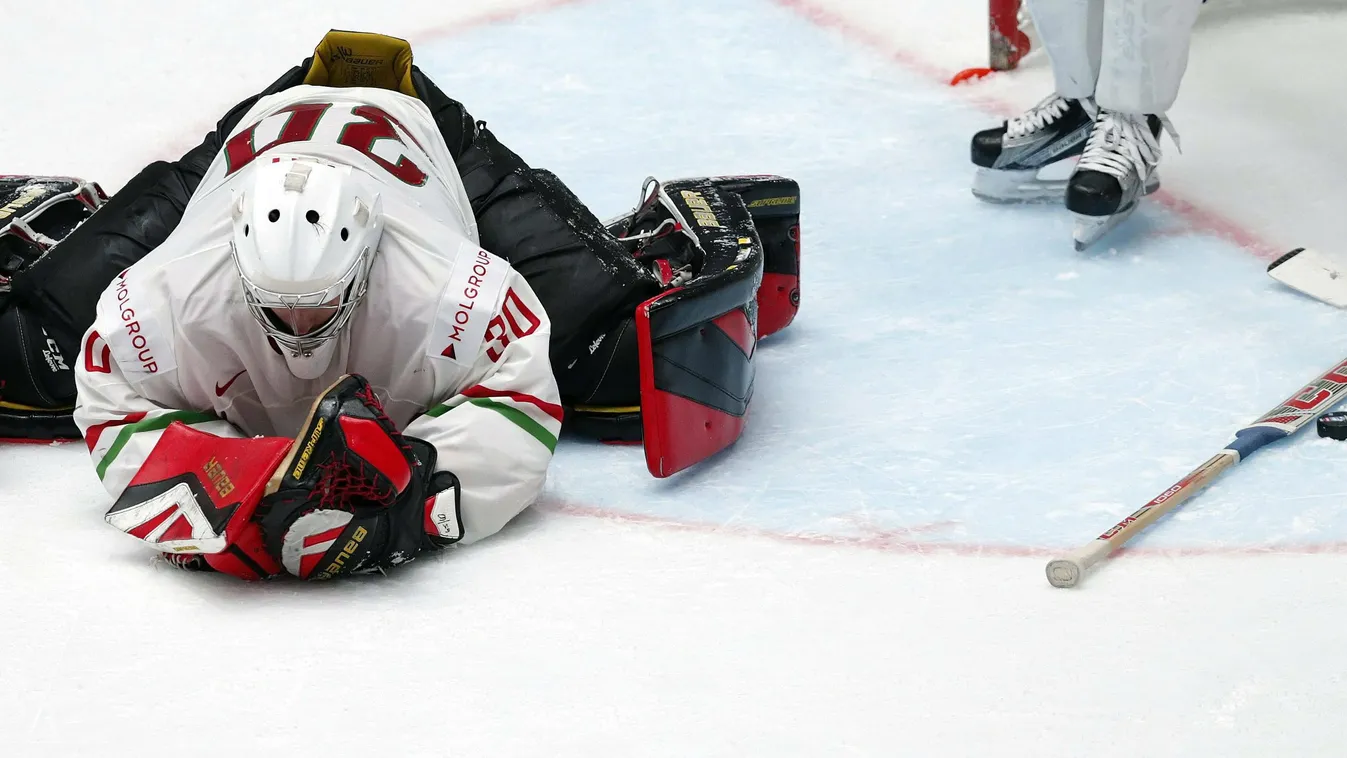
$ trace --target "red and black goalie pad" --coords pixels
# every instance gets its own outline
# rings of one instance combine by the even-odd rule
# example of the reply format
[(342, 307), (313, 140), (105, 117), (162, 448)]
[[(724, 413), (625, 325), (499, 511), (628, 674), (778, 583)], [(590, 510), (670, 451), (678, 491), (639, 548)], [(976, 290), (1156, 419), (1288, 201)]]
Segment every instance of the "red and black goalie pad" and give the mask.
[[(697, 237), (698, 247), (709, 247), (693, 279), (683, 290), (670, 291), (645, 303), (658, 303), (660, 309), (673, 307), (690, 311), (703, 306), (673, 305), (677, 300), (705, 300), (705, 290), (738, 285), (744, 271), (730, 272), (742, 238), (755, 238), (761, 249), (763, 277), (742, 316), (752, 323), (756, 317), (755, 336), (759, 339), (785, 328), (796, 316), (800, 302), (800, 199), (798, 182), (772, 174), (681, 179), (665, 183), (662, 188), (688, 229)], [(563, 401), (567, 400), (566, 430), (608, 443), (637, 444), (650, 437), (644, 426), (641, 367), (635, 322), (644, 306), (633, 316), (586, 340), (589, 347), (569, 362), (557, 379), (570, 378), (570, 387), (584, 387), (579, 400), (563, 391)], [(617, 235), (631, 232), (633, 213), (609, 221), (608, 230)], [(752, 224), (746, 229), (740, 207), (724, 199), (737, 195)], [(725, 316), (718, 328), (736, 330), (729, 324), (741, 317)], [(721, 378), (710, 381), (732, 386), (743, 380)], [(576, 377), (598, 377), (597, 382), (588, 380), (576, 381)], [(736, 365), (738, 361), (731, 359), (718, 365)], [(701, 315), (714, 320), (716, 313)]]
[(758, 288), (763, 274), (763, 249), (746, 205), (739, 194), (721, 191), (710, 179), (668, 182), (664, 188), (675, 201), (690, 203), (688, 215), (706, 256), (696, 278), (645, 302), (636, 309), (642, 431), (648, 469), (655, 477), (666, 477), (700, 461), (732, 444), (741, 435), (753, 390)]
[(201, 554), (210, 567), (250, 580), (278, 574), (280, 569), (263, 548), (259, 532), (252, 518), (275, 469), (291, 449), (291, 440), (280, 438), (223, 438), (174, 422), (168, 426), (140, 469), (105, 516), (106, 522), (158, 550), (171, 554)]
[(337, 381), (317, 399), (285, 462), (278, 468), (259, 513), (268, 552), (290, 574), (307, 579), (321, 579), (378, 569), (408, 561), (423, 547), (425, 510), (423, 496), (426, 475), (435, 468), (435, 449), (426, 443), (403, 436), (386, 416), (372, 388), (362, 376), (348, 375)]
[(717, 188), (741, 196), (750, 214), (764, 253), (763, 276), (756, 298), (758, 308), (757, 337), (761, 338), (776, 333), (790, 324), (797, 314), (800, 304), (800, 191), (797, 181), (779, 176), (717, 176), (710, 179)]

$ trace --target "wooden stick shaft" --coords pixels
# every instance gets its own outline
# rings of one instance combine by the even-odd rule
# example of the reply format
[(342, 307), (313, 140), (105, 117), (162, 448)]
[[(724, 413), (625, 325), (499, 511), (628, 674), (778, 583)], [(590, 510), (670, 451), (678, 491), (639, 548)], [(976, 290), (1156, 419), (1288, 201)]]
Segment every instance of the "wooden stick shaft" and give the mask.
[(1232, 451), (1222, 450), (1171, 487), (1091, 542), (1064, 557), (1052, 560), (1047, 567), (1048, 580), (1056, 587), (1071, 587), (1078, 583), (1082, 574), (1098, 562), (1106, 558), (1156, 521), (1202, 490), (1220, 474), (1238, 461), (1238, 455)]
[(1248, 426), (1240, 430), (1224, 449), (1138, 510), (1085, 546), (1064, 557), (1051, 560), (1045, 568), (1049, 582), (1056, 587), (1074, 587), (1090, 567), (1104, 559), (1154, 522), (1203, 489), (1226, 469), (1246, 458), (1261, 447), (1291, 435), (1347, 397), (1347, 360), (1343, 360)]

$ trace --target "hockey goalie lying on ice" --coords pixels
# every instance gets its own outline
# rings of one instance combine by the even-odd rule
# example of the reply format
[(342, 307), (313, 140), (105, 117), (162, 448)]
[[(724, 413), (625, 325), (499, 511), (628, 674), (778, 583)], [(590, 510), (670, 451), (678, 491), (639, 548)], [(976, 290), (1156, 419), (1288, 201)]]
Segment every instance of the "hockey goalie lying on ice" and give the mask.
[(254, 578), (287, 573), (311, 579), (378, 570), (408, 561), (422, 550), (479, 539), (494, 533), (538, 496), (562, 425), (605, 439), (643, 440), (651, 473), (665, 477), (719, 450), (737, 439), (752, 395), (755, 340), (788, 325), (798, 308), (798, 186), (780, 177), (722, 177), (646, 183), (634, 211), (604, 226), (551, 173), (529, 167), (416, 68), (406, 42), (378, 35), (332, 31), (309, 59), (230, 111), (204, 141), (177, 161), (152, 163), (108, 201), (95, 184), (52, 177), (0, 177), (4, 300), (0, 316), (3, 393), (0, 437), (55, 438), (83, 434), (99, 476), (115, 500), (107, 522), (173, 557), (175, 564)]

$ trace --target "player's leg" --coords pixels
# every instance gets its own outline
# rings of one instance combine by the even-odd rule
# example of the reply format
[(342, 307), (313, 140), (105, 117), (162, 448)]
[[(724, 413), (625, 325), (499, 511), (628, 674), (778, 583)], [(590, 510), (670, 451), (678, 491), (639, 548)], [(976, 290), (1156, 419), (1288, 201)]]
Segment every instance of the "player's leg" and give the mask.
[(1103, 20), (1106, 0), (1026, 0), (1026, 8), (1040, 37), (1041, 43), (1051, 62), (1056, 94), (1070, 100), (1084, 100), (1094, 96), (1101, 69), (1103, 38)]
[(593, 395), (599, 378), (581, 369), (590, 362), (590, 345), (601, 344), (620, 321), (630, 316), (637, 304), (661, 291), (659, 283), (633, 259), (630, 250), (617, 240), (594, 214), (551, 172), (533, 168), (495, 137), (484, 123), (475, 123), (464, 107), (445, 94), (422, 72), (414, 69), (413, 80), (419, 96), (431, 110), (454, 157), (476, 216), (482, 247), (506, 259), (526, 278), (547, 311), (552, 323), (551, 360), (564, 403), (571, 404)]
[(1188, 62), (1192, 30), (1203, 0), (1106, 0), (1104, 26), (1109, 32), (1103, 43), (1103, 64), (1099, 74), (1095, 99), (1101, 109), (1130, 114), (1165, 114), (1176, 100)]
[(79, 437), (71, 416), (75, 395), (73, 372), (83, 332), (43, 289), (33, 284), (31, 272), (64, 257), (56, 251), (57, 243), (101, 205), (106, 196), (96, 184), (66, 177), (0, 177), (0, 439), (52, 439)]
[(1017, 202), (1061, 199), (1066, 183), (1065, 178), (1047, 179), (1038, 176), (1041, 169), (1081, 154), (1093, 121), (1091, 101), (1100, 69), (1103, 0), (1028, 0), (1027, 6), (1053, 66), (1055, 92), (1027, 111), (995, 128), (975, 133), (971, 148), (973, 163), (978, 167), (972, 192), (980, 198), (994, 202)]
[[(73, 364), (81, 350), (80, 341), (94, 318), (97, 298), (118, 273), (140, 259), (169, 235), (205, 165), (196, 166), (190, 152), (180, 164), (157, 162), (145, 168), (93, 214), (84, 213), (77, 227), (68, 222), (47, 230), (53, 221), (68, 217), (71, 210), (88, 206), (69, 201), (46, 208), (39, 216), (19, 217), (31, 227), (42, 229), (51, 246), (40, 246), (15, 236), (12, 224), (0, 225), (5, 231), (0, 247), (24, 245), (39, 253), (9, 269), (6, 291), (0, 302), (0, 399), (0, 438), (75, 438), (79, 435), (68, 415), (74, 401)], [(35, 177), (37, 188), (51, 186)]]
[[(673, 286), (663, 294), (640, 305), (635, 314), (639, 360), (642, 438), (649, 470), (655, 476), (668, 476), (731, 444), (741, 433), (753, 391), (757, 339), (785, 326), (794, 317), (798, 303), (799, 186), (793, 181), (776, 175), (679, 179), (657, 187), (648, 179), (646, 197), (626, 223), (617, 225), (625, 238), (637, 240), (636, 256), (659, 263), (659, 278)], [(782, 261), (794, 264), (795, 275), (779, 274)], [(691, 238), (691, 255), (675, 252)]]
[[(483, 247), (507, 259), (529, 281), (552, 320), (551, 361), (565, 407), (568, 430), (613, 441), (644, 442), (651, 472), (662, 477), (715, 453), (738, 437), (751, 395), (755, 339), (784, 327), (793, 318), (799, 303), (799, 187), (782, 177), (724, 177), (673, 181), (667, 190), (649, 179), (636, 210), (605, 225), (552, 173), (529, 166), (420, 72), (413, 71), (413, 83), (446, 135), (474, 210)], [(460, 152), (454, 149), (470, 124), (473, 137)]]
[(1175, 101), (1187, 63), (1192, 29), (1202, 0), (1107, 0), (1104, 16), (1105, 35), (1102, 64), (1095, 99), (1099, 109), (1091, 137), (1067, 188), (1066, 206), (1077, 215), (1076, 243), (1079, 248), (1092, 243), (1134, 210), (1140, 197), (1159, 188), (1157, 169), (1161, 156), (1159, 137), (1162, 126), (1169, 127), (1165, 114)]

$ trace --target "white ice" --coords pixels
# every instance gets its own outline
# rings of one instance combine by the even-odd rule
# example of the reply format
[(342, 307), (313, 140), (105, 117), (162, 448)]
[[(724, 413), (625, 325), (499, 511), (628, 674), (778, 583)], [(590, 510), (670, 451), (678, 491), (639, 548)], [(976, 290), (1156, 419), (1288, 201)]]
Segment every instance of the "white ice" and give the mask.
[(777, 172), (800, 180), (805, 213), (803, 308), (794, 326), (759, 346), (757, 392), (744, 439), (706, 464), (665, 481), (647, 476), (640, 450), (563, 440), (544, 499), (496, 538), (380, 578), (324, 585), (254, 584), (169, 570), (100, 519), (109, 504), (80, 446), (5, 446), (0, 455), (0, 754), (18, 756), (146, 755), (641, 756), (1335, 756), (1347, 752), (1336, 720), (1347, 705), (1347, 507), (1347, 447), (1306, 434), (1259, 452), (1072, 592), (1048, 587), (1042, 565), (1052, 552), (1084, 543), (1220, 449), (1235, 432), (1347, 354), (1347, 316), (1276, 286), (1262, 271), (1270, 254), (1304, 243), (1330, 247), (1344, 237), (1341, 131), (1347, 106), (1318, 82), (1333, 81), (1347, 10), (1335, 3), (1211, 2), (1197, 28), (1191, 73), (1173, 115), (1186, 151), (1165, 156), (1165, 191), (1095, 249), (1075, 254), (1063, 209), (991, 207), (969, 194), (968, 136), (1047, 93), (1047, 61), (1032, 55), (1021, 72), (951, 89), (942, 80), (986, 55), (982, 0), (654, 0), (398, 2), (239, 0), (229, 5), (140, 0), (133, 3), (1, 3), (7, 63), (0, 124), (0, 172), (81, 174), (115, 190), (147, 161), (180, 155), (228, 108), (304, 57), (328, 27), (376, 30), (411, 38), (419, 65), (528, 161), (555, 171), (604, 218), (629, 207), (644, 176)]

